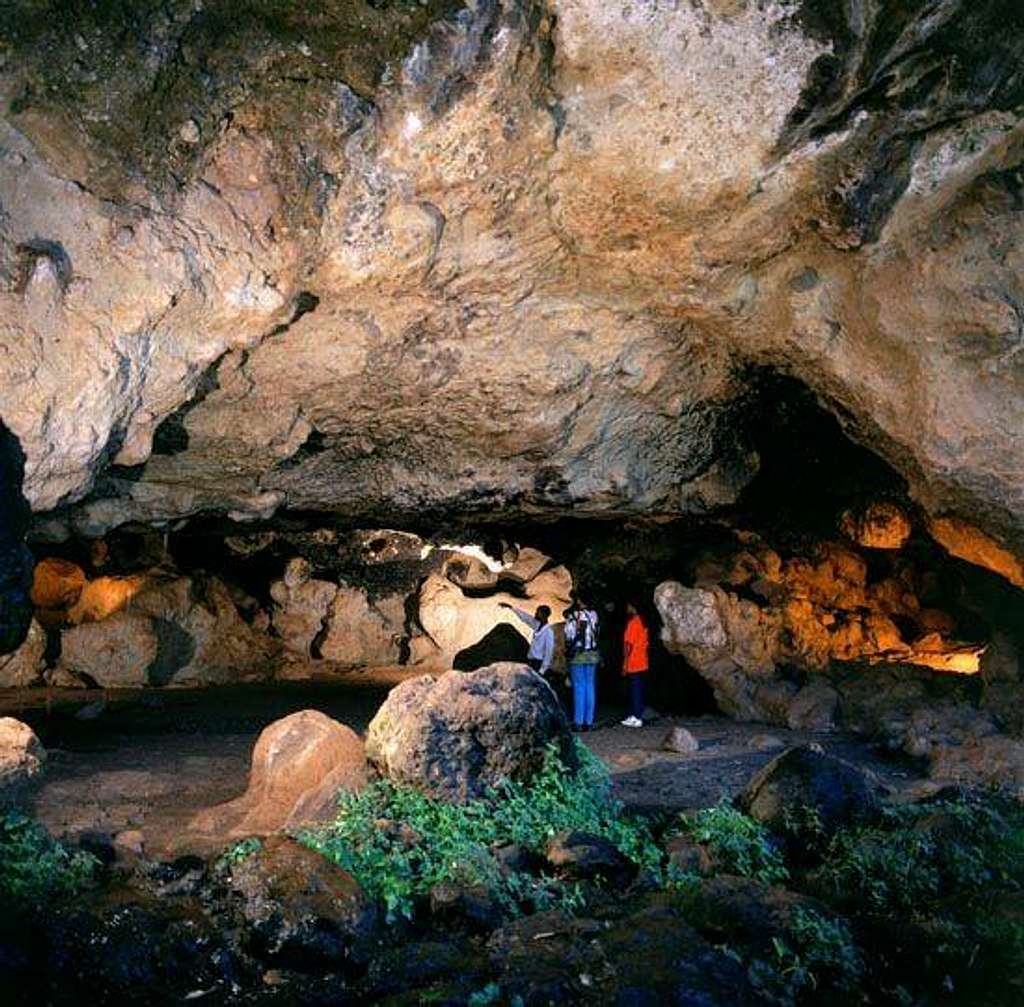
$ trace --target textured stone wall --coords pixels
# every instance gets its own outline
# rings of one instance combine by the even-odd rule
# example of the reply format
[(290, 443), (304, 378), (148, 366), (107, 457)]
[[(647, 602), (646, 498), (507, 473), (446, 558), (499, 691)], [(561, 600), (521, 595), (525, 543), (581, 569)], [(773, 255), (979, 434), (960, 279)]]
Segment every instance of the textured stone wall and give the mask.
[(930, 514), (970, 520), (1013, 556), (1024, 554), (1024, 181), (1024, 11), (1012, 0), (835, 3), (660, 0), (361, 4), (173, 3), (129, 16), (119, 7), (59, 18), (45, 0), (20, 0), (0, 20), (0, 414), (26, 452), (26, 494), (36, 512), (74, 504), (62, 519), (91, 534), (130, 519), (165, 521), (209, 510), (251, 519), (284, 507), (404, 520), (483, 512), (671, 515), (707, 512), (733, 501), (759, 465), (738, 424), (748, 365), (766, 365), (801, 379), (840, 417), (849, 434), (892, 463)]

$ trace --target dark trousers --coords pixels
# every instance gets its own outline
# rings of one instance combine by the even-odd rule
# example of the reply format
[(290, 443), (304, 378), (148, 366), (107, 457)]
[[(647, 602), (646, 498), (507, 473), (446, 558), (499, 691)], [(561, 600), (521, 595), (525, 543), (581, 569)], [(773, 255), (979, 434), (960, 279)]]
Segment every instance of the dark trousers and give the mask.
[(643, 714), (646, 707), (644, 694), (647, 672), (634, 672), (626, 675), (630, 714), (638, 719), (643, 719)]

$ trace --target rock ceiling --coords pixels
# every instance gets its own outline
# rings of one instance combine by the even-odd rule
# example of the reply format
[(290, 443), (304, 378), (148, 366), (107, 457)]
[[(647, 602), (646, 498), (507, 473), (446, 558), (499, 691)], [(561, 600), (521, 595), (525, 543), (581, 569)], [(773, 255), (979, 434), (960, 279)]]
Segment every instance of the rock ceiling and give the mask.
[(25, 492), (37, 514), (59, 508), (80, 531), (97, 532), (128, 519), (166, 521), (208, 510), (249, 519), (287, 508), (331, 511), (355, 518), (486, 512), (673, 515), (706, 512), (733, 501), (759, 465), (739, 422), (752, 369), (769, 368), (798, 378), (864, 443), (900, 472), (927, 513), (975, 523), (1019, 557), (1024, 545), (1024, 10), (1015, 0), (758, 0), (580, 0), (299, 4), (222, 0), (103, 4), (58, 18), (53, 0), (18, 0), (0, 14), (0, 416), (27, 455)]

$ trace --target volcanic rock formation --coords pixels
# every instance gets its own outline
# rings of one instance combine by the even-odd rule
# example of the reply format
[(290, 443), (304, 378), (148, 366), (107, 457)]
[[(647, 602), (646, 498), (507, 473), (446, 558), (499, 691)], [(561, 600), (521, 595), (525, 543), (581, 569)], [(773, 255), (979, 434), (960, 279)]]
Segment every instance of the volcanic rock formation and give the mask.
[(315, 4), (176, 0), (160, 5), (61, 6), (49, 0), (17, 0), (0, 14), (0, 313), (0, 414), (26, 454), (26, 495), (37, 513), (72, 505), (49, 529), (96, 533), (127, 520), (166, 521), (208, 510), (251, 519), (284, 508), (420, 519), (433, 513), (698, 514), (733, 500), (759, 466), (738, 425), (752, 364), (797, 376), (841, 419), (848, 433), (893, 464), (930, 515), (971, 521), (1013, 558), (1024, 554), (1024, 309), (1022, 223), (1024, 12), (1014, 0), (944, 0), (937, 4), (728, 0), (608, 4), (600, 0), (496, 0)]

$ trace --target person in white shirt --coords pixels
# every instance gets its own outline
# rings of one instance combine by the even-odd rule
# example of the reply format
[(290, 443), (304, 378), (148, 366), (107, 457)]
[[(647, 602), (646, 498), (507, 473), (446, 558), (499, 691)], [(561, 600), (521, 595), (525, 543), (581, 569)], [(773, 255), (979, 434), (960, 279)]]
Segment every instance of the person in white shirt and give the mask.
[(553, 629), (549, 622), (552, 610), (546, 605), (539, 605), (534, 615), (502, 601), (498, 607), (510, 609), (519, 619), (533, 630), (532, 640), (528, 653), (527, 664), (544, 677), (548, 671), (554, 658), (555, 648), (555, 641)]

